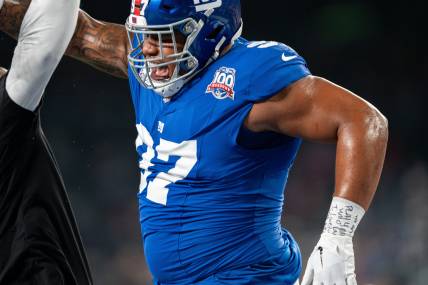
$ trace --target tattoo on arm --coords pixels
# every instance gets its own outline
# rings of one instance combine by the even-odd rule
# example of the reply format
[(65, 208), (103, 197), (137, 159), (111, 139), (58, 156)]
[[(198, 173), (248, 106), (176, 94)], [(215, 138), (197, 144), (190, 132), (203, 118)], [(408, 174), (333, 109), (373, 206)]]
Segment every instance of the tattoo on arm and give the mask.
[(32, 0), (5, 0), (3, 7), (0, 10), (0, 30), (6, 33), (13, 38), (17, 40), (19, 33), (22, 21), (29, 6)]
[[(92, 18), (84, 11), (80, 10), (77, 24), (75, 32), (66, 52), (66, 55), (70, 56), (94, 67), (101, 71), (105, 72), (117, 77), (127, 78), (127, 64), (128, 42), (126, 31), (124, 25), (109, 23), (98, 21)], [(5, 0), (4, 4), (0, 11), (0, 29), (15, 39), (18, 39), (21, 23), (32, 0)]]
[(117, 24), (102, 22), (94, 19), (84, 12), (80, 10), (76, 30), (65, 54), (70, 56), (94, 67), (99, 70), (110, 74), (117, 77), (127, 78), (127, 64), (128, 42), (125, 26)]

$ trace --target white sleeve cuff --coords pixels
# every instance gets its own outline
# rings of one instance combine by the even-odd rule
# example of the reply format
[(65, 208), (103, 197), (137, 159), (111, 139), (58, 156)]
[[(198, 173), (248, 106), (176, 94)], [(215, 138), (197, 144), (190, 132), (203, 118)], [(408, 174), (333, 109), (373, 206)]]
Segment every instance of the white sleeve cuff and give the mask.
[(4, 0), (0, 0), (0, 11), (2, 7), (3, 6)]

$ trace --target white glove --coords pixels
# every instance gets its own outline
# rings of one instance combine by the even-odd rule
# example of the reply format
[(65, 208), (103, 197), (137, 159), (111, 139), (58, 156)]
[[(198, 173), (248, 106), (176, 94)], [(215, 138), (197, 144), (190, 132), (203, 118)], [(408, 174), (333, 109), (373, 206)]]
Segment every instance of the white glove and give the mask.
[(353, 250), (352, 238), (347, 236), (335, 236), (324, 232), (309, 258), (302, 283), (302, 285), (357, 285), (355, 273), (354, 251)]
[(355, 265), (352, 238), (357, 226), (365, 212), (361, 206), (351, 201), (338, 197), (334, 197), (328, 214), (323, 232), (308, 261), (303, 280), (301, 285), (357, 285), (355, 271)]

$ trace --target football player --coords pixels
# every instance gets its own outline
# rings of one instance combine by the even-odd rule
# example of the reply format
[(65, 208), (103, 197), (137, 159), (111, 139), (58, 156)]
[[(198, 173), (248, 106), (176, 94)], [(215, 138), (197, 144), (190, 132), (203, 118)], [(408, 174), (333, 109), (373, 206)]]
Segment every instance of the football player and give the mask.
[(242, 24), (240, 0), (134, 0), (125, 26), (95, 20), (80, 10), (77, 29), (66, 54), (111, 74), (129, 79), (136, 116), (137, 139), (136, 144), (141, 172), (139, 195), (140, 219), (146, 259), (156, 284), (296, 284), (301, 272), (301, 256), (296, 242), (280, 222), (287, 177), (302, 139), (336, 142), (336, 186), (323, 232), (307, 263), (303, 284), (356, 284), (352, 238), (359, 222), (372, 201), (382, 170), (388, 135), (387, 120), (373, 105), (347, 90), (325, 79), (312, 75), (302, 57), (285, 44), (269, 41), (250, 42), (241, 37)]
[[(79, 0), (32, 0), (27, 11), (27, 6), (20, 6), (18, 2), (0, 0), (0, 28), (5, 29), (9, 27), (19, 35), (10, 70), (0, 69), (0, 284), (15, 285), (82, 285), (93, 284), (84, 250), (73, 214), (56, 161), (40, 126), (40, 101), (46, 85), (60, 60), (72, 36), (76, 24), (79, 4)], [(16, 13), (25, 16), (19, 29), (11, 15)]]

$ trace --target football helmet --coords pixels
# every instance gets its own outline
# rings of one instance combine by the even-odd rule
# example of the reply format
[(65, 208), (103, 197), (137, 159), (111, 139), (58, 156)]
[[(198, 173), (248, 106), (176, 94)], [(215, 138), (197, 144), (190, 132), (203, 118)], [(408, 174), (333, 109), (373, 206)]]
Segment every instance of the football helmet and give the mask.
[[(242, 29), (241, 9), (239, 0), (133, 0), (130, 15), (125, 23), (131, 48), (128, 56), (128, 60), (130, 68), (139, 82), (147, 88), (152, 89), (163, 97), (169, 97), (177, 93), (186, 82), (216, 59), (226, 47), (241, 35)], [(151, 75), (153, 71), (171, 64), (175, 64), (174, 73), (168, 78), (154, 80)], [(144, 41), (149, 38), (156, 40), (159, 51), (158, 55), (144, 57), (143, 50)], [(173, 50), (173, 54), (164, 55), (163, 48), (166, 41)], [(176, 40), (184, 38), (184, 42), (178, 45)]]

